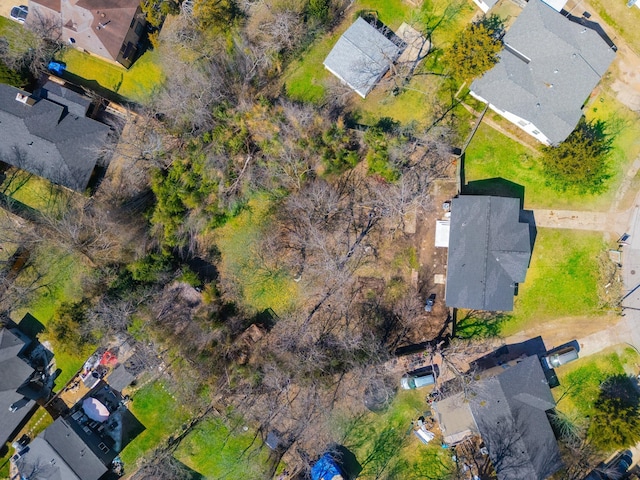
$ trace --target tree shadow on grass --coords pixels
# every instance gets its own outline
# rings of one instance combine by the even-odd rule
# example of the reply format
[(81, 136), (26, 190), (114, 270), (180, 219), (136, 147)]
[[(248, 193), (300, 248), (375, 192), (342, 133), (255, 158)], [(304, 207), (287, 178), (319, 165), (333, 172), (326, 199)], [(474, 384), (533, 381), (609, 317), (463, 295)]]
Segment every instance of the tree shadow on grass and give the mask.
[(467, 310), (462, 317), (457, 319), (455, 323), (455, 337), (463, 339), (480, 338), (489, 338), (499, 336), (502, 324), (512, 318), (504, 313), (473, 310)]
[(520, 200), (520, 209), (523, 209), (525, 194), (525, 187), (516, 183), (500, 177), (496, 177), (487, 179), (472, 181), (462, 187), (462, 193), (468, 195), (488, 195), (500, 197), (517, 198)]
[(588, 437), (595, 447), (603, 451), (609, 451), (634, 445), (640, 441), (640, 395), (636, 378), (623, 374), (619, 374), (608, 377), (601, 383), (599, 395), (593, 406), (593, 410), (591, 414), (591, 421), (588, 431)]

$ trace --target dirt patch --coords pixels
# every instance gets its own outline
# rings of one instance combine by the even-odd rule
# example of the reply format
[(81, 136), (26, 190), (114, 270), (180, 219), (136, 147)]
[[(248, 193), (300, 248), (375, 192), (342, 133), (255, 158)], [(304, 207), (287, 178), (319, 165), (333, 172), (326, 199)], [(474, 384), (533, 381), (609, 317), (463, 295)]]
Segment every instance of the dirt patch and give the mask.
[(442, 277), (446, 278), (447, 248), (435, 247), (435, 235), (436, 221), (444, 219), (446, 212), (443, 208), (443, 203), (452, 199), (457, 193), (457, 184), (453, 177), (455, 170), (455, 165), (451, 164), (451, 178), (435, 181), (432, 186), (431, 199), (431, 209), (420, 213), (417, 223), (417, 231), (415, 237), (419, 263), (418, 280), (418, 290), (424, 300), (432, 293), (436, 293), (436, 300), (431, 312), (425, 314), (420, 322), (423, 326), (413, 340), (417, 342), (429, 340), (444, 326), (448, 315), (448, 309), (445, 304), (445, 285), (442, 281)]
[(506, 338), (505, 340), (507, 344), (518, 343), (540, 335), (543, 339), (548, 350), (556, 346), (562, 345), (573, 340), (587, 336), (600, 331), (621, 321), (621, 317), (614, 314), (600, 317), (565, 317), (556, 319), (551, 322), (542, 323), (534, 328), (522, 331)]
[(617, 73), (616, 78), (611, 85), (612, 90), (616, 92), (616, 96), (619, 101), (634, 111), (640, 112), (640, 57), (633, 52), (625, 45), (621, 45), (618, 50), (615, 66), (617, 67)]

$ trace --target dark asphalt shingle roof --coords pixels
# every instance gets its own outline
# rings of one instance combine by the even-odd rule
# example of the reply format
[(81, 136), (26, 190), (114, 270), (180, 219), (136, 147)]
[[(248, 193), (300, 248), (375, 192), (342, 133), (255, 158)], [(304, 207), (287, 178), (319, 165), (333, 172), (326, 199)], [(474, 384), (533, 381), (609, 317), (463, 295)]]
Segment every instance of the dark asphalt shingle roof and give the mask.
[(122, 390), (131, 384), (136, 377), (130, 373), (123, 364), (120, 364), (110, 373), (106, 380), (111, 387), (119, 392), (122, 392)]
[(596, 31), (568, 19), (540, 0), (530, 0), (504, 37), (505, 48), (500, 55), (500, 60), (495, 67), (473, 82), (470, 90), (501, 110), (509, 112), (534, 124), (554, 145), (566, 139), (576, 126), (582, 114), (582, 106), (615, 57), (615, 53)]
[(497, 376), (478, 383), (474, 388), (476, 394), (470, 401), (470, 407), (479, 430), (497, 474), (499, 480), (544, 480), (562, 467), (558, 445), (545, 412), (555, 407), (555, 403), (543, 371), (537, 356), (530, 356)]
[(56, 452), (62, 461), (68, 465), (78, 477), (84, 480), (97, 480), (108, 470), (99, 458), (71, 426), (61, 417), (60, 417), (42, 433), (42, 437)]
[(45, 441), (42, 436), (38, 436), (29, 443), (29, 452), (19, 460), (16, 464), (20, 473), (31, 480), (83, 480), (75, 474), (73, 470), (69, 467), (53, 448), (50, 444)]
[(74, 190), (80, 191), (86, 188), (96, 163), (100, 155), (99, 150), (106, 140), (109, 127), (94, 120), (73, 114), (64, 106), (45, 99), (37, 99), (33, 105), (26, 105), (16, 100), (16, 95), (20, 93), (28, 96), (29, 94), (11, 86), (0, 84), (0, 155), (5, 162), (22, 169)]
[(23, 360), (17, 356), (24, 346), (24, 342), (9, 330), (2, 328), (0, 332), (0, 446), (5, 443), (24, 418), (30, 413), (34, 405), (33, 401), (27, 402), (14, 412), (9, 412), (9, 407), (22, 399), (23, 395), (17, 392), (18, 388), (29, 379), (34, 370)]
[(398, 57), (401, 53), (401, 49), (360, 16), (340, 38), (323, 63), (325, 67), (347, 84), (361, 96), (365, 97)]
[(85, 116), (91, 104), (91, 100), (88, 98), (56, 83), (48, 80), (43, 86), (34, 93), (37, 96), (67, 107), (69, 112), (76, 116), (83, 117)]
[(451, 211), (450, 237), (448, 255), (446, 294), (446, 305), (452, 307), (492, 311), (509, 311), (513, 309), (513, 297), (516, 283), (524, 282), (531, 254), (529, 224), (519, 222), (519, 199), (498, 197), (462, 195), (452, 200)]

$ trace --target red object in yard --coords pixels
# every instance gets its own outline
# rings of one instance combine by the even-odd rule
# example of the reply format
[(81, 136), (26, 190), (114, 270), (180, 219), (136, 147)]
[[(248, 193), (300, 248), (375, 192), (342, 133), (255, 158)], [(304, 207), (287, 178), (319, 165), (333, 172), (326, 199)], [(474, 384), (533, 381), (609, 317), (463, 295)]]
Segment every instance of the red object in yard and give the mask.
[(100, 365), (109, 366), (113, 367), (114, 366), (118, 363), (117, 356), (110, 352), (111, 351), (106, 351), (103, 355), (100, 361)]

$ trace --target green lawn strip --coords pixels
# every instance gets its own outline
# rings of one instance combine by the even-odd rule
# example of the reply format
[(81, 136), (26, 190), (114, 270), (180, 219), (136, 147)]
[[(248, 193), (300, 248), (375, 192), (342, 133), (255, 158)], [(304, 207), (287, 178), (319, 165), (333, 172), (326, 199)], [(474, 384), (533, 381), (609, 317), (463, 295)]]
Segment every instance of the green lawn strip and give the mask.
[(269, 450), (262, 443), (259, 435), (256, 439), (254, 432), (231, 432), (227, 426), (219, 419), (210, 419), (202, 422), (183, 440), (175, 453), (176, 458), (205, 477), (212, 479), (267, 478)]
[(577, 417), (586, 417), (590, 415), (600, 392), (600, 384), (609, 377), (620, 374), (633, 374), (637, 373), (640, 356), (633, 348), (626, 346), (617, 346), (604, 351), (575, 361), (555, 370), (561, 384), (552, 391), (557, 402), (557, 409), (573, 418)]
[[(82, 285), (82, 279), (87, 270), (86, 266), (79, 257), (65, 253), (54, 247), (37, 250), (34, 255), (35, 268), (44, 273), (43, 283), (47, 285), (41, 288), (27, 305), (11, 312), (11, 318), (18, 323), (28, 312), (46, 327), (58, 306), (64, 301), (77, 301), (81, 299)], [(71, 353), (59, 352), (54, 352), (57, 369), (61, 369), (60, 375), (56, 380), (56, 388), (59, 388), (72, 378), (82, 365), (91, 349), (91, 347), (84, 351), (75, 350)], [(20, 275), (32, 275), (25, 269), (18, 277), (17, 281), (21, 280)]]
[(476, 194), (484, 194), (509, 193), (514, 186), (507, 185), (504, 180), (524, 187), (524, 208), (546, 208), (551, 207), (561, 209), (579, 208), (584, 210), (584, 206), (595, 202), (596, 196), (578, 195), (571, 192), (560, 193), (547, 184), (540, 163), (537, 159), (535, 152), (499, 132), (486, 124), (481, 124), (465, 153), (464, 169), (466, 182), (465, 193)]
[(397, 96), (393, 96), (386, 88), (376, 88), (369, 94), (365, 100), (357, 100), (357, 107), (361, 123), (368, 125), (374, 125), (380, 118), (388, 117), (405, 125), (413, 121), (425, 127), (433, 116), (433, 103), (429, 100), (440, 87), (442, 83), (441, 76), (414, 76), (409, 83)]
[(3, 188), (7, 187), (7, 193), (14, 199), (36, 210), (43, 212), (49, 211), (54, 214), (58, 212), (57, 208), (59, 195), (65, 193), (61, 189), (43, 178), (21, 171), (16, 173), (10, 185), (2, 185)]
[(591, 0), (590, 4), (610, 27), (609, 31), (614, 33), (612, 39), (615, 44), (618, 34), (634, 49), (637, 54), (640, 54), (640, 37), (637, 33), (637, 27), (640, 22), (640, 10), (636, 7), (628, 8), (625, 1), (595, 0)]
[(620, 184), (626, 175), (626, 171), (634, 160), (640, 156), (640, 115), (619, 102), (613, 95), (612, 91), (608, 90), (593, 99), (584, 111), (586, 118), (592, 121), (599, 120), (605, 122), (608, 133), (613, 136), (613, 144), (609, 159), (609, 167), (613, 177), (610, 181), (610, 188), (608, 194), (604, 196), (610, 202)]
[(601, 233), (558, 229), (538, 228), (531, 261), (525, 282), (520, 284), (518, 294), (515, 298), (514, 310), (501, 326), (501, 335), (507, 336), (534, 326), (542, 322), (565, 316), (598, 315), (598, 306), (597, 282), (599, 277), (598, 270), (597, 257), (606, 247)]
[(171, 435), (177, 431), (189, 418), (189, 412), (185, 406), (178, 403), (166, 389), (162, 381), (156, 381), (133, 393), (133, 400), (129, 406), (130, 410), (146, 429), (125, 448), (120, 456), (128, 472), (133, 471), (136, 461), (156, 448)]
[(3, 37), (7, 39), (9, 44), (9, 48), (14, 51), (25, 51), (28, 47), (28, 36), (32, 34), (20, 24), (5, 17), (0, 17), (0, 37)]
[(307, 50), (301, 54), (299, 59), (292, 61), (285, 73), (285, 89), (288, 96), (294, 100), (318, 104), (323, 103), (325, 92), (325, 83), (331, 74), (324, 67), (323, 62), (339, 37), (350, 26), (350, 22), (344, 21), (339, 27), (330, 34), (326, 34), (317, 39)]
[[(402, 19), (408, 22), (416, 28), (431, 32), (432, 52), (416, 70), (415, 74), (408, 83), (402, 87), (399, 95), (394, 96), (389, 88), (375, 87), (365, 100), (357, 99), (356, 109), (362, 117), (362, 123), (373, 125), (380, 117), (389, 117), (404, 124), (415, 121), (422, 126), (428, 126), (436, 116), (442, 115), (438, 106), (451, 104), (452, 93), (443, 75), (442, 64), (439, 60), (441, 50), (453, 42), (456, 36), (471, 20), (476, 11), (469, 3), (432, 1), (425, 1), (419, 11), (412, 12)], [(455, 111), (464, 117), (469, 117), (468, 112), (461, 107)]]
[(64, 77), (77, 82), (99, 92), (100, 88), (114, 92), (127, 99), (143, 103), (149, 100), (157, 88), (163, 83), (165, 76), (159, 64), (159, 56), (157, 52), (148, 50), (128, 69), (103, 60), (96, 56), (85, 53), (75, 49), (69, 48), (63, 54), (60, 59), (66, 63), (68, 75), (66, 72)]
[(84, 274), (88, 272), (88, 268), (83, 262), (81, 257), (66, 253), (54, 247), (40, 249), (35, 252), (33, 260), (37, 270), (45, 274), (42, 282), (45, 286), (39, 289), (33, 299), (27, 305), (12, 312), (12, 317), (16, 322), (23, 318), (25, 314), (29, 313), (46, 326), (53, 316), (55, 309), (62, 303), (66, 301), (77, 301), (81, 299), (82, 287), (82, 281)]
[(465, 157), (465, 182), (482, 181), (467, 187), (468, 193), (492, 193), (493, 189), (500, 188), (500, 182), (488, 180), (501, 178), (525, 187), (524, 198), (525, 208), (549, 208), (603, 211), (609, 208), (631, 162), (640, 155), (640, 122), (637, 114), (631, 111), (608, 93), (601, 94), (584, 110), (588, 120), (601, 120), (606, 123), (608, 131), (613, 137), (612, 151), (609, 160), (610, 172), (613, 176), (608, 182), (608, 190), (601, 195), (583, 195), (572, 191), (560, 192), (548, 184), (541, 165), (534, 152), (509, 138), (485, 124), (481, 125), (468, 148)]
[(422, 444), (412, 432), (412, 422), (429, 409), (425, 401), (425, 391), (400, 391), (386, 412), (378, 414), (368, 412), (354, 419), (349, 412), (343, 419), (336, 417), (336, 427), (341, 438), (340, 442), (354, 454), (363, 469), (359, 477), (363, 479), (376, 478), (400, 478), (405, 479), (446, 478), (452, 467), (449, 451), (442, 448), (437, 438), (427, 445)]
[(380, 21), (393, 30), (398, 28), (403, 20), (407, 19), (411, 8), (400, 0), (358, 0), (348, 10), (342, 23), (330, 33), (320, 37), (304, 52), (300, 55), (300, 59), (292, 62), (285, 73), (285, 87), (288, 96), (295, 100), (313, 103), (321, 103), (324, 98), (325, 90), (324, 84), (331, 74), (323, 67), (323, 62), (339, 38), (349, 27), (353, 22), (357, 13), (361, 11), (376, 12)]
[(269, 234), (269, 226), (271, 202), (267, 194), (260, 193), (253, 196), (248, 205), (241, 213), (229, 221), (215, 232), (216, 242), (221, 254), (220, 274), (235, 279), (237, 285), (242, 285), (245, 304), (258, 311), (271, 308), (280, 314), (289, 311), (294, 308), (297, 302), (299, 293), (298, 285), (294, 281), (289, 272), (276, 268), (272, 269), (266, 268), (262, 260), (259, 242), (262, 236)]

